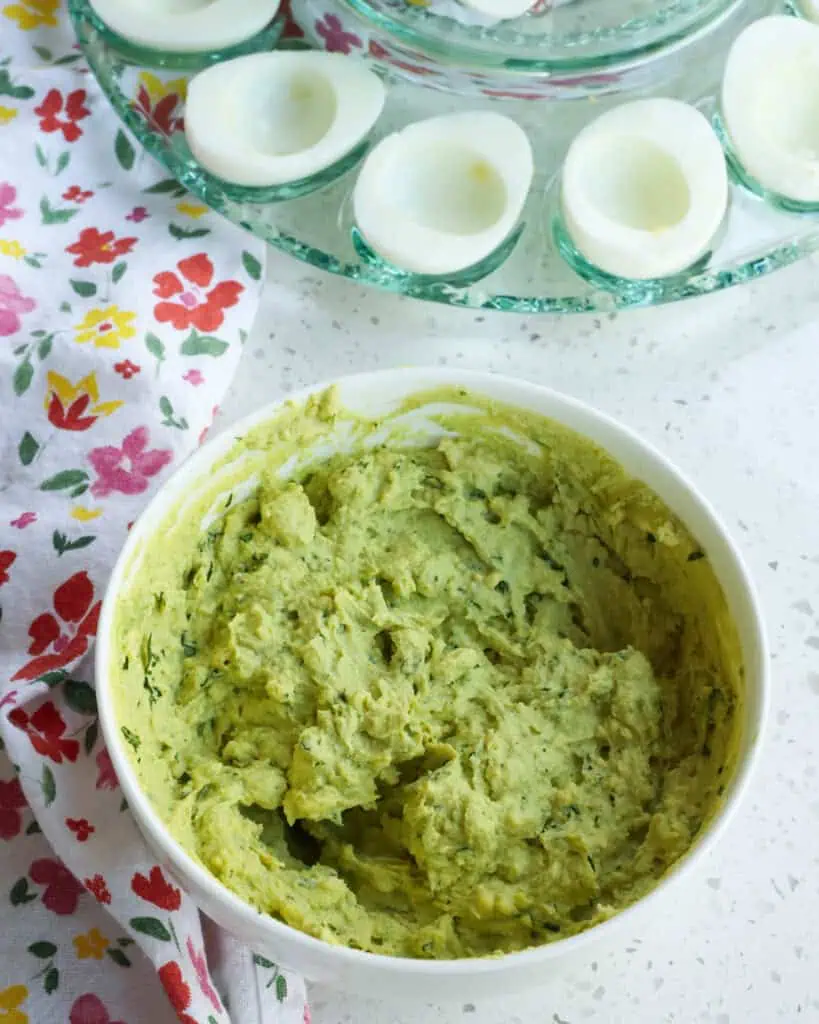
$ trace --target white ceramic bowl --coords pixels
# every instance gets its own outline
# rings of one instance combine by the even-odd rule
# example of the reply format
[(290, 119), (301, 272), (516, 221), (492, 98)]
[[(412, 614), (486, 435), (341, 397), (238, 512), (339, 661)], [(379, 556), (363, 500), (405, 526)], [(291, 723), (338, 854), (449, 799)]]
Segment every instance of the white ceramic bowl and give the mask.
[[(536, 385), (488, 374), (434, 369), (406, 369), (351, 376), (338, 382), (343, 406), (368, 415), (386, 414), (409, 394), (442, 385), (461, 386), (499, 401), (547, 416), (586, 436), (609, 452), (631, 475), (647, 483), (681, 519), (705, 549), (722, 586), (738, 632), (743, 654), (746, 684), (737, 767), (727, 787), (724, 802), (691, 849), (649, 895), (611, 919), (577, 935), (538, 947), (492, 959), (433, 961), (389, 957), (332, 945), (297, 931), (246, 904), (197, 863), (174, 840), (142, 792), (118, 729), (109, 678), (115, 604), (135, 558), (173, 507), (196, 491), (198, 481), (212, 487), (211, 469), (246, 431), (271, 417), (281, 403), (262, 408), (192, 454), (155, 497), (133, 528), (113, 572), (100, 617), (96, 661), (99, 712), (105, 739), (130, 808), (145, 837), (159, 859), (211, 918), (257, 951), (313, 980), (381, 997), (424, 1002), (468, 998), (536, 986), (575, 960), (585, 958), (591, 943), (633, 935), (639, 918), (666, 913), (725, 829), (747, 785), (757, 753), (768, 700), (768, 659), (760, 607), (738, 550), (707, 502), (667, 459), (627, 429), (580, 402)], [(288, 397), (297, 403), (326, 385)]]

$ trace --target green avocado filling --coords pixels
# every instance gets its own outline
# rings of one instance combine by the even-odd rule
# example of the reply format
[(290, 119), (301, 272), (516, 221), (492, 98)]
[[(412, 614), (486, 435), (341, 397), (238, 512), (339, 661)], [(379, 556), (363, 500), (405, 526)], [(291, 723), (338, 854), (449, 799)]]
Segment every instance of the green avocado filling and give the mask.
[[(292, 407), (241, 439), (207, 484), (211, 491), (168, 514), (159, 542), (138, 551), (116, 613), (113, 676), (119, 719), (143, 788), (176, 839), (228, 887), (259, 910), (321, 939), (383, 954), (440, 959), (496, 955), (552, 941), (603, 921), (650, 890), (689, 848), (718, 805), (736, 755), (742, 665), (734, 627), (709, 559), (668, 508), (594, 444), (553, 422), (454, 389), (415, 397), (385, 420), (369, 422), (342, 411), (333, 391)], [(406, 416), (432, 401), (441, 438), (422, 448)], [(335, 431), (347, 431), (345, 451), (327, 458), (320, 443)]]

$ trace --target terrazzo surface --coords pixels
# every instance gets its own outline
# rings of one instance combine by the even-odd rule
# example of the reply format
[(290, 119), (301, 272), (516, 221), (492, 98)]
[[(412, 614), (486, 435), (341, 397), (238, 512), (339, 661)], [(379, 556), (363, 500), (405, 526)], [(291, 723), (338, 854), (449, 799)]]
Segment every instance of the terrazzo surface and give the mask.
[(263, 307), (221, 419), (226, 423), (292, 390), (352, 372), (407, 365), (443, 365), (500, 372), (543, 383), (591, 403), (640, 432), (690, 476), (722, 516), (746, 558), (763, 602), (773, 660), (773, 701), (761, 762), (746, 800), (722, 843), (656, 918), (605, 951), (592, 949), (585, 964), (544, 976), (544, 988), (526, 996), (502, 991), (491, 1003), (465, 999), (453, 1005), (402, 1007), (319, 989), (313, 990), (313, 1024), (772, 1024), (777, 1021), (819, 1022), (819, 565), (819, 262), (807, 262), (747, 287), (678, 305), (596, 318), (524, 318), (426, 305), (355, 288), (348, 282), (321, 275), (305, 275), (303, 266), (272, 255)]

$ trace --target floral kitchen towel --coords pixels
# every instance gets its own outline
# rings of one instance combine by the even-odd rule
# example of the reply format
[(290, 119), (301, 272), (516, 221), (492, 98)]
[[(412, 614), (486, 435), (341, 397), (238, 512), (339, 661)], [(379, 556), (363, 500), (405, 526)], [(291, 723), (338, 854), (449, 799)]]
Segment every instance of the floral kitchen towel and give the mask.
[[(81, 61), (57, 0), (0, 0), (0, 741), (0, 1023), (136, 1024), (177, 1020), (189, 1024), (263, 1024), (306, 1020), (302, 983), (219, 934), (215, 945), (222, 991), (214, 984), (198, 911), (153, 859), (130, 818), (98, 729), (90, 654), (108, 573), (130, 525), (164, 476), (204, 437), (237, 364), (258, 303), (264, 255), (261, 246), (193, 201), (124, 133)], [(143, 85), (148, 100), (172, 113), (180, 99), (155, 76), (145, 75)]]

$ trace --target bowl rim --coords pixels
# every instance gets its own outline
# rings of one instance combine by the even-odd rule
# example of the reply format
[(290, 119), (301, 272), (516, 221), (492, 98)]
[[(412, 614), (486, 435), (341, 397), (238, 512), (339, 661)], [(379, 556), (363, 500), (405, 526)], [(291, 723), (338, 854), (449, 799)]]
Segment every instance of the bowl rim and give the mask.
[[(158, 848), (187, 890), (191, 881), (245, 928), (269, 930), (272, 939), (287, 942), (314, 957), (332, 957), (342, 969), (345, 963), (394, 975), (447, 978), (500, 974), (512, 967), (536, 967), (589, 946), (651, 908), (672, 883), (676, 888), (717, 845), (742, 801), (760, 757), (771, 698), (769, 646), (759, 597), (739, 548), (708, 500), (671, 460), (632, 429), (584, 401), (527, 380), (490, 372), (428, 367), (401, 367), (341, 376), (311, 385), (267, 403), (214, 435), (179, 464), (152, 497), (133, 524), (111, 572), (101, 609), (94, 660), (99, 719), (104, 739), (128, 806), (140, 831), (149, 830), (153, 847)], [(123, 576), (139, 543), (151, 537), (150, 522), (160, 508), (171, 508), (182, 482), (202, 474), (252, 428), (273, 418), (286, 404), (299, 404), (333, 386), (363, 388), (372, 396), (388, 390), (391, 382), (403, 396), (442, 386), (463, 387), (474, 394), (550, 418), (585, 436), (582, 429), (564, 421), (565, 412), (573, 413), (612, 435), (643, 457), (652, 471), (659, 470), (687, 494), (712, 531), (711, 544), (720, 544), (746, 602), (748, 645), (742, 644), (746, 700), (744, 729), (737, 764), (722, 802), (686, 852), (676, 861), (649, 892), (603, 921), (579, 933), (501, 956), (430, 960), (374, 953), (322, 940), (286, 924), (243, 900), (193, 858), (171, 834), (140, 786), (118, 726), (108, 672), (114, 616)], [(603, 442), (590, 436), (590, 440), (619, 461)], [(497, 398), (496, 391), (509, 393)]]

